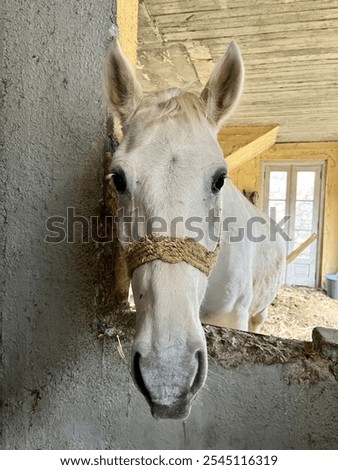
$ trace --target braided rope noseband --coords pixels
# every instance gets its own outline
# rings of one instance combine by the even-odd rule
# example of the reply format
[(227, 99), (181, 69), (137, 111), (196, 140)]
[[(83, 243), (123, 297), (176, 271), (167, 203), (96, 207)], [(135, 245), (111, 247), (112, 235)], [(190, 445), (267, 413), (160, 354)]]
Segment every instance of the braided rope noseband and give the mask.
[(140, 265), (156, 260), (160, 260), (167, 263), (174, 264), (184, 262), (198, 269), (208, 276), (215, 264), (219, 253), (220, 246), (219, 242), (214, 251), (209, 251), (199, 243), (192, 239), (186, 238), (165, 237), (156, 235), (151, 235), (143, 238), (138, 241), (132, 242), (125, 246), (124, 251), (130, 275)]

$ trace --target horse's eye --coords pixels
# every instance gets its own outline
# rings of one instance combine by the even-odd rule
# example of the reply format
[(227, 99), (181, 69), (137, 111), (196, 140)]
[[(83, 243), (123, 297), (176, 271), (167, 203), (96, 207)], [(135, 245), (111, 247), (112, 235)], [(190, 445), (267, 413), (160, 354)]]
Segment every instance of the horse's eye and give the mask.
[(121, 194), (125, 193), (125, 192), (127, 188), (126, 178), (124, 173), (123, 170), (121, 170), (114, 172), (112, 175), (112, 179), (115, 187), (118, 193), (119, 192)]
[(212, 183), (212, 191), (213, 193), (217, 193), (220, 191), (224, 184), (225, 179), (227, 175), (226, 171), (227, 170), (223, 169), (219, 171), (214, 175)]

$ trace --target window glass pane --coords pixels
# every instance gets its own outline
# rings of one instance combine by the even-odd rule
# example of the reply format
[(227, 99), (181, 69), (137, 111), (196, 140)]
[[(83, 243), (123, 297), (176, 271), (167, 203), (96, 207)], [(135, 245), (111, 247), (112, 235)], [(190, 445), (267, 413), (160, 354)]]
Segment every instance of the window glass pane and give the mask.
[(296, 200), (313, 200), (314, 196), (315, 173), (316, 172), (310, 171), (297, 171), (297, 191)]
[(286, 199), (287, 181), (287, 172), (285, 171), (271, 171), (270, 173), (269, 186), (269, 199), (278, 199), (276, 200)]
[(298, 230), (312, 230), (313, 203), (314, 202), (309, 202), (297, 201), (296, 204), (296, 212), (295, 229)]
[(269, 201), (269, 211), (268, 215), (277, 222), (280, 222), (281, 220), (285, 215), (285, 201)]

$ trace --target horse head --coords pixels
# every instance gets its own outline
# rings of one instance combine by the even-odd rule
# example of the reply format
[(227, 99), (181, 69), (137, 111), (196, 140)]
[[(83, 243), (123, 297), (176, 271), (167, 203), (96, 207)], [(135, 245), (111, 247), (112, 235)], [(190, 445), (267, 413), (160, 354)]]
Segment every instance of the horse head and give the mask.
[(111, 176), (117, 192), (119, 210), (123, 212), (119, 224), (120, 240), (126, 251), (136, 308), (136, 334), (132, 352), (131, 367), (135, 383), (148, 401), (154, 417), (183, 419), (188, 416), (192, 401), (205, 382), (207, 373), (207, 354), (205, 337), (200, 318), (200, 309), (207, 286), (208, 278), (219, 243), (219, 220), (222, 210), (222, 188), (226, 182), (227, 169), (217, 138), (218, 129), (234, 110), (241, 94), (244, 72), (241, 56), (237, 45), (232, 42), (212, 73), (208, 82), (200, 95), (188, 91), (173, 89), (145, 96), (130, 64), (121, 49), (117, 40), (113, 40), (108, 52), (104, 75), (104, 87), (110, 111), (122, 122), (123, 139), (113, 158)]

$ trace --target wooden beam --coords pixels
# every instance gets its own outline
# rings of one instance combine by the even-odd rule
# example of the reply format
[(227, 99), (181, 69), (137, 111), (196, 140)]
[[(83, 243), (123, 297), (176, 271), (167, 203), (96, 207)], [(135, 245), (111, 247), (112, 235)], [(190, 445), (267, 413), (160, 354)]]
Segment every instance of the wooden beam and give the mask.
[(138, 0), (117, 0), (117, 24), (119, 28), (119, 40), (122, 48), (125, 53), (133, 64), (136, 64), (137, 54), (137, 43), (138, 21)]
[(278, 129), (277, 125), (271, 126), (261, 126), (239, 127), (227, 127), (221, 130), (218, 137), (218, 140), (224, 153), (224, 157), (229, 167), (229, 171), (234, 170), (253, 158), (272, 147), (276, 141)]
[(312, 243), (317, 239), (317, 236), (314, 232), (312, 235), (297, 248), (293, 251), (287, 256), (287, 264), (291, 263), (294, 260)]

